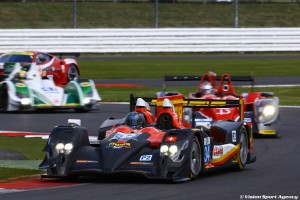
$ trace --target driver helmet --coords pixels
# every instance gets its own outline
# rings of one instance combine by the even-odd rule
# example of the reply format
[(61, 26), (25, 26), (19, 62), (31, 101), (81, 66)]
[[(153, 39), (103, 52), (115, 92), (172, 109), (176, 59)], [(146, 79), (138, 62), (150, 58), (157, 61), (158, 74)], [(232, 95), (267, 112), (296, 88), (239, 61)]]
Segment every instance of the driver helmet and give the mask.
[(211, 83), (207, 82), (205, 82), (201, 84), (199, 88), (199, 93), (200, 91), (201, 95), (212, 94), (216, 93), (215, 92), (213, 87)]
[(131, 112), (128, 114), (127, 115), (125, 119), (125, 125), (126, 125), (134, 129), (138, 129), (143, 128), (145, 127), (147, 123), (146, 124), (146, 120), (143, 114), (138, 112)]

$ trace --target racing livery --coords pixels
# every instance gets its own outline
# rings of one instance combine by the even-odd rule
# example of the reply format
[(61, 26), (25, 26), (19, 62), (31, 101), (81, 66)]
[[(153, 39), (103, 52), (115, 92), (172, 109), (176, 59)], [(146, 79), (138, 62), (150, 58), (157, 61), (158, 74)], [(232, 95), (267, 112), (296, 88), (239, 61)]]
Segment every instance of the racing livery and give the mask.
[(71, 58), (60, 59), (53, 55), (47, 53), (36, 51), (25, 51), (23, 52), (13, 52), (7, 53), (0, 55), (0, 81), (8, 77), (11, 72), (12, 72), (14, 67), (14, 63), (21, 63), (21, 65), (25, 65), (31, 63), (35, 63), (42, 76), (43, 77), (47, 77), (54, 80), (55, 84), (59, 86), (66, 86), (69, 81), (74, 80), (80, 76), (80, 70), (77, 62), (75, 59)]
[(64, 178), (84, 176), (93, 176), (97, 174), (141, 174), (150, 179), (163, 179), (170, 180), (175, 182), (191, 180), (195, 178), (200, 174), (212, 168), (225, 167), (232, 167), (242, 171), (247, 163), (251, 163), (255, 161), (255, 157), (253, 157), (253, 141), (252, 130), (250, 126), (242, 120), (235, 122), (226, 120), (215, 122), (211, 127), (209, 131), (205, 132), (201, 129), (195, 129), (185, 128), (181, 123), (181, 118), (180, 113), (184, 107), (227, 107), (236, 106), (242, 108), (240, 105), (240, 100), (229, 101), (191, 100), (184, 100), (182, 95), (178, 95), (176, 99), (172, 96), (155, 99), (151, 100), (151, 105), (155, 106), (157, 111), (156, 115), (152, 115), (149, 109), (149, 104), (141, 98), (136, 99), (136, 106), (134, 111), (127, 114), (125, 118), (117, 120), (115, 119), (108, 119), (102, 124), (99, 130), (99, 140), (97, 144), (91, 144), (89, 140), (87, 129), (74, 123), (64, 126), (58, 126), (54, 128), (44, 149), (46, 155), (39, 167), (48, 171), (40, 177), (45, 178)]
[(14, 69), (6, 80), (0, 83), (0, 109), (5, 112), (14, 111), (34, 110), (43, 109), (61, 109), (72, 108), (79, 112), (86, 112), (96, 108), (97, 104), (101, 99), (92, 80), (84, 79), (78, 79), (71, 81), (63, 88), (55, 85), (53, 79), (42, 78), (34, 63), (21, 67), (19, 63), (15, 63)]
[[(232, 81), (252, 81), (252, 88), (254, 85), (254, 77), (248, 76), (235, 76), (231, 77), (228, 73), (221, 76), (217, 76), (213, 73), (208, 73), (201, 76), (166, 76), (164, 81), (184, 81), (201, 80), (197, 92), (189, 94), (189, 98), (196, 99), (237, 99), (241, 97), (244, 99), (245, 121), (252, 124), (253, 128), (253, 132), (257, 135), (262, 135), (279, 136), (279, 126), (280, 121), (279, 106), (279, 99), (270, 92), (251, 92), (239, 94), (235, 93)], [(189, 127), (195, 127), (200, 126), (209, 127), (213, 121), (222, 120), (226, 118), (235, 121), (239, 120), (238, 111), (234, 108), (218, 108), (214, 109), (199, 109), (197, 113), (196, 119), (194, 124), (191, 124), (191, 112), (187, 109), (185, 110), (186, 116), (185, 124)], [(161, 92), (157, 95), (162, 96), (169, 93)], [(205, 93), (206, 89), (212, 91), (209, 93)], [(219, 86), (217, 86), (217, 81), (219, 81)]]

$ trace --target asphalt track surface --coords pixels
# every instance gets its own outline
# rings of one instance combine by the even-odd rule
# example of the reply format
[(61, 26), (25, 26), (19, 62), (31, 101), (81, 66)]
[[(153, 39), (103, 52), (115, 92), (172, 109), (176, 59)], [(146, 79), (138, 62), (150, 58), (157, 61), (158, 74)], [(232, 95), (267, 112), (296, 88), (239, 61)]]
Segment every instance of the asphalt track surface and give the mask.
[[(265, 195), (276, 195), (276, 199), (282, 199), (278, 195), (289, 196), (300, 196), (300, 173), (299, 171), (300, 161), (299, 157), (300, 153), (300, 135), (299, 131), (300, 127), (299, 119), (300, 113), (300, 108), (280, 108), (281, 118), (282, 122), (281, 127), (281, 138), (255, 138), (254, 143), (254, 152), (257, 157), (257, 162), (252, 164), (248, 165), (244, 171), (240, 172), (229, 170), (222, 170), (212, 171), (205, 174), (192, 181), (183, 183), (175, 184), (167, 182), (153, 181), (146, 180), (140, 177), (108, 177), (86, 178), (79, 179), (76, 184), (59, 187), (44, 188), (7, 193), (0, 194), (0, 200), (39, 200), (68, 199), (72, 200), (91, 199), (99, 199), (146, 200), (168, 199), (172, 200), (193, 199), (258, 199), (264, 199)], [(128, 112), (128, 105), (117, 105), (105, 104), (100, 106), (99, 110), (88, 113), (80, 114), (71, 112), (27, 113), (0, 113), (0, 120), (6, 124), (1, 123), (0, 130), (50, 132), (53, 126), (60, 124), (65, 124), (68, 118), (78, 118), (82, 119), (82, 125), (87, 127), (91, 135), (96, 135), (98, 127), (102, 121), (111, 116), (122, 117)], [(40, 184), (47, 184), (41, 180)]]

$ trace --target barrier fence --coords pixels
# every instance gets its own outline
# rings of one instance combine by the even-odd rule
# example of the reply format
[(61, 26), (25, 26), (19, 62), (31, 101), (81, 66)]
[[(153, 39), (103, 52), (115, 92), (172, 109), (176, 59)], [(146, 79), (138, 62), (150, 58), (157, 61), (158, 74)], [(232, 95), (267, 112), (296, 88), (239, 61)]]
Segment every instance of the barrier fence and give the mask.
[(47, 52), (67, 53), (71, 52), (86, 53), (103, 53), (148, 52), (295, 52), (300, 51), (300, 28), (156, 28), (150, 28), (146, 29), (142, 28), (131, 28), (127, 29), (0, 29), (0, 53), (14, 51), (35, 50)]

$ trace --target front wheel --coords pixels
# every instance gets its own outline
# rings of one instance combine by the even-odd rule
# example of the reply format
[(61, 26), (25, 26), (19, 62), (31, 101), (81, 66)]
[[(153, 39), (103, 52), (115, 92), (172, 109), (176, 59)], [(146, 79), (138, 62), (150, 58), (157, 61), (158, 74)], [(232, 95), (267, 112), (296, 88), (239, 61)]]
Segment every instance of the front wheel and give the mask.
[(248, 139), (246, 132), (246, 131), (244, 128), (241, 133), (240, 140), (240, 148), (238, 154), (238, 162), (237, 169), (239, 170), (243, 170), (245, 168), (247, 161), (248, 154), (249, 150)]
[(8, 110), (8, 106), (9, 98), (7, 86), (5, 85), (2, 89), (1, 87), (0, 95), (1, 99), (0, 100), (0, 109), (4, 110), (3, 111), (3, 112), (7, 112)]
[(203, 165), (202, 152), (201, 147), (197, 138), (198, 137), (194, 137), (192, 141), (190, 155), (190, 166), (191, 178), (193, 179), (197, 177), (203, 169)]

